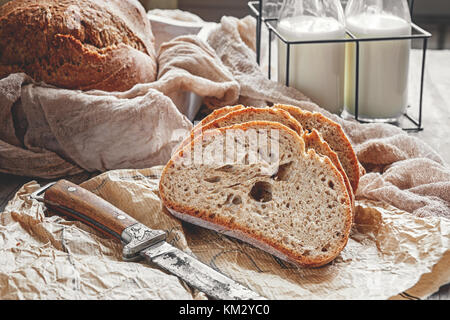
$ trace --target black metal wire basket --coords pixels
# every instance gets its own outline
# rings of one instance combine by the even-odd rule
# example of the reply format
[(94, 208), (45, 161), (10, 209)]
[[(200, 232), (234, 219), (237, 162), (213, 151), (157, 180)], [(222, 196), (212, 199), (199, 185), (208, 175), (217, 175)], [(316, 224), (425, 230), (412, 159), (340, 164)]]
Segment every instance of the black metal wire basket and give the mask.
[[(422, 121), (423, 89), (424, 85), (425, 65), (428, 39), (433, 35), (415, 24), (411, 22), (412, 31), (411, 35), (390, 37), (363, 38), (359, 38), (346, 29), (346, 33), (349, 37), (345, 39), (319, 40), (309, 41), (289, 41), (278, 32), (276, 26), (278, 18), (267, 18), (263, 16), (262, 12), (264, 0), (257, 1), (249, 1), (248, 6), (257, 19), (256, 38), (256, 55), (257, 63), (260, 64), (261, 54), (261, 45), (262, 29), (263, 23), (267, 27), (269, 36), (268, 57), (268, 78), (271, 79), (271, 64), (272, 56), (271, 43), (273, 34), (286, 45), (286, 75), (285, 84), (289, 87), (289, 70), (291, 46), (306, 44), (331, 43), (355, 43), (356, 50), (355, 71), (355, 110), (354, 119), (360, 122), (365, 122), (359, 118), (359, 77), (360, 43), (364, 42), (381, 41), (410, 40), (422, 40), (422, 58), (420, 82), (418, 113), (416, 117), (412, 116), (408, 113), (408, 109), (412, 109), (410, 104), (402, 115), (414, 125), (413, 127), (401, 127), (407, 131), (419, 131), (423, 130)], [(413, 12), (414, 0), (409, 0), (411, 16)]]

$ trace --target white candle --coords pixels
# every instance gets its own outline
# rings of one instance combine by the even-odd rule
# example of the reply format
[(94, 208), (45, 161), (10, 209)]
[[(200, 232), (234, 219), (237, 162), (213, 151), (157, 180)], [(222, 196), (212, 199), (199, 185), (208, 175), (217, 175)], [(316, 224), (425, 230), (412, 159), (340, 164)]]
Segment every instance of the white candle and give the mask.
[[(321, 106), (331, 112), (341, 114), (344, 103), (345, 59), (345, 45), (341, 43), (327, 43), (325, 44), (298, 44), (290, 46), (289, 86), (295, 87)], [(280, 20), (277, 28), (280, 34), (289, 41), (297, 41), (343, 39), (345, 35), (345, 26), (335, 19), (330, 17), (319, 17), (300, 15)], [(285, 83), (286, 77), (286, 44), (278, 39), (278, 82)]]
[[(404, 111), (408, 103), (408, 82), (409, 68), (410, 40), (396, 40), (392, 41), (360, 42), (359, 65), (359, 97), (358, 112), (359, 118), (368, 121), (376, 119), (388, 121), (395, 121)], [(363, 14), (347, 17), (346, 24), (349, 31), (357, 37), (362, 38), (385, 37), (392, 37), (412, 34), (410, 24), (404, 19), (391, 15), (382, 13), (378, 14)], [(355, 114), (355, 44), (349, 44), (346, 51), (346, 75), (345, 98), (346, 109), (350, 114)]]

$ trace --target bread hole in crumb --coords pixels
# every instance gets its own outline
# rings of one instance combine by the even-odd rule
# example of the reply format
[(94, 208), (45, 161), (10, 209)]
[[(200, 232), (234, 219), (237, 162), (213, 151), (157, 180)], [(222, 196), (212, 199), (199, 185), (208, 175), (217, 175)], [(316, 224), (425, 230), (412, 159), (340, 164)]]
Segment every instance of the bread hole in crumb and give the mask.
[(229, 205), (227, 206), (234, 205), (238, 205), (242, 203), (242, 200), (240, 196), (239, 195), (235, 195), (231, 193), (232, 194), (228, 194), (228, 195), (225, 202), (224, 201), (223, 205)]
[(332, 189), (334, 190), (334, 184), (331, 180), (329, 181), (328, 182), (328, 186)]
[(232, 204), (237, 205), (241, 204), (242, 202), (242, 201), (241, 197), (237, 195), (238, 196), (234, 196), (232, 202)]
[(226, 199), (224, 203), (224, 205), (228, 205), (227, 204), (229, 205), (231, 203), (233, 196), (233, 194), (228, 194)]
[(270, 178), (281, 181), (286, 181), (289, 179), (291, 170), (290, 169), (292, 165), (293, 162), (291, 161), (284, 164), (279, 165), (277, 173)]
[(218, 176), (214, 176), (214, 177), (205, 178), (204, 181), (212, 183), (216, 183), (220, 181), (221, 179), (222, 178)]
[(253, 186), (250, 192), (250, 196), (255, 200), (259, 202), (267, 202), (272, 200), (272, 186), (270, 183), (262, 181), (257, 181)]
[(224, 172), (229, 172), (233, 171), (234, 168), (233, 165), (225, 165), (221, 167), (220, 167), (214, 170)]
[(330, 244), (327, 244), (323, 247), (322, 247), (321, 251), (323, 252), (327, 252), (329, 250), (330, 246)]

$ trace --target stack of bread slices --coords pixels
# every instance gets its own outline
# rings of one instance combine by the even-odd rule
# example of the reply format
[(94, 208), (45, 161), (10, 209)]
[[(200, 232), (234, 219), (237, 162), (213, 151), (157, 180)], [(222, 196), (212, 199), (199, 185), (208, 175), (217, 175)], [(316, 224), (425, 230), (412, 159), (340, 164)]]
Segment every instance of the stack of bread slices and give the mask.
[(251, 244), (283, 260), (305, 267), (322, 266), (337, 257), (347, 243), (353, 218), (354, 195), (359, 183), (360, 167), (354, 151), (340, 125), (318, 113), (312, 113), (293, 106), (279, 105), (263, 108), (246, 107), (240, 105), (216, 110), (196, 125), (174, 154), (164, 169), (160, 181), (160, 195), (164, 205), (175, 216), (190, 223), (212, 229)]

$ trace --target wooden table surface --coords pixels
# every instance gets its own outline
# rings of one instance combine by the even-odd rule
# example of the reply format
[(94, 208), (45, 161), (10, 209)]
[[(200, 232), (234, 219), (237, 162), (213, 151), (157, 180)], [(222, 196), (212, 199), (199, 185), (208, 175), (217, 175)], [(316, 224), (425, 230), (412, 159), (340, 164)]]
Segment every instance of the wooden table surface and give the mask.
[[(437, 150), (447, 163), (450, 164), (450, 144), (447, 139), (450, 135), (450, 51), (434, 51), (430, 50), (427, 54), (427, 65), (425, 79), (425, 85), (423, 107), (423, 124), (424, 130), (416, 133), (410, 133), (425, 141), (432, 147)], [(20, 187), (33, 179), (5, 174), (0, 174), (0, 212), (2, 212), (9, 201)], [(428, 298), (434, 300), (450, 300), (450, 283), (441, 287), (439, 291)], [(411, 72), (417, 72), (420, 65), (420, 52), (414, 51), (412, 57)], [(76, 183), (80, 183), (85, 180), (89, 179), (92, 175), (86, 174), (75, 177), (72, 181)], [(418, 84), (411, 83), (411, 93), (413, 104), (417, 101), (418, 96), (413, 94), (417, 88)], [(49, 181), (42, 180), (38, 180), (39, 184), (44, 184)]]

